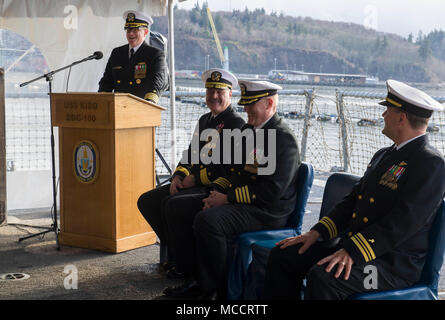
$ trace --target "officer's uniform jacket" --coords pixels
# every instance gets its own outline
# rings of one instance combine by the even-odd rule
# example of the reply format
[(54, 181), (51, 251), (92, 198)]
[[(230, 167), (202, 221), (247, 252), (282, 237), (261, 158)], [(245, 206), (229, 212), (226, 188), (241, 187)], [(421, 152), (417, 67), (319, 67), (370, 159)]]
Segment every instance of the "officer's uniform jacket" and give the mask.
[[(210, 185), (219, 191), (226, 193), (230, 203), (239, 204), (246, 204), (255, 206), (259, 209), (257, 216), (263, 223), (271, 227), (280, 227), (285, 225), (288, 217), (295, 208), (296, 195), (295, 180), (297, 171), (301, 162), (297, 143), (293, 133), (276, 113), (264, 126), (264, 151), (258, 149), (258, 135), (250, 125), (244, 125), (243, 130), (247, 129), (254, 134), (256, 141), (253, 157), (254, 161), (247, 161), (250, 155), (246, 154), (245, 138), (242, 143), (243, 161), (239, 164), (216, 168), (220, 170), (227, 170), (223, 173), (220, 171), (216, 173), (217, 177)], [(275, 143), (276, 151), (276, 163), (274, 173), (266, 175), (258, 174), (258, 169), (267, 167), (269, 163), (257, 159), (263, 152), (268, 158), (275, 152), (268, 147), (270, 143)], [(268, 141), (268, 130), (276, 130), (276, 141)], [(238, 142), (234, 152), (240, 152)]]
[(418, 280), (425, 261), (428, 244), (428, 234), (432, 221), (445, 192), (445, 164), (443, 156), (428, 143), (426, 134), (412, 141), (397, 151), (390, 152), (394, 147), (381, 149), (374, 155), (363, 177), (354, 187), (351, 193), (347, 196), (325, 217), (320, 220), (313, 228), (319, 232), (323, 239), (330, 239), (341, 236), (340, 246), (346, 250), (357, 265), (374, 263), (393, 274), (414, 282)]
[(157, 103), (161, 94), (168, 86), (168, 70), (164, 52), (157, 48), (150, 46), (144, 41), (131, 59), (129, 59), (129, 44), (113, 49), (109, 59), (103, 76), (99, 83), (99, 92), (117, 92), (130, 93), (141, 98)]
[[(189, 146), (188, 150), (184, 151), (183, 157), (177, 166), (173, 176), (177, 175), (184, 177), (193, 174), (195, 178), (195, 185), (200, 186), (210, 186), (211, 182), (214, 178), (211, 173), (216, 171), (214, 168), (223, 165), (223, 154), (221, 150), (219, 163), (209, 163), (201, 160), (207, 155), (210, 160), (219, 140), (219, 149), (223, 150), (223, 129), (240, 129), (245, 123), (244, 119), (230, 106), (214, 118), (211, 112), (207, 113), (200, 117), (194, 132), (191, 144)], [(215, 129), (218, 133), (217, 140), (209, 141), (213, 138), (201, 141), (201, 133), (207, 129)], [(194, 145), (200, 146), (196, 151)]]

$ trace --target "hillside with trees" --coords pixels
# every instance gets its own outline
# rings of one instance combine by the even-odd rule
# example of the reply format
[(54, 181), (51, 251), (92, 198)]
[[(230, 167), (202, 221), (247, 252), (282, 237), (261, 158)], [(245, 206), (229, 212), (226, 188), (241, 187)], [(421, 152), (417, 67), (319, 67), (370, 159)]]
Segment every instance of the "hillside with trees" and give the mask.
[[(445, 82), (445, 31), (434, 31), (426, 35), (419, 33), (415, 40), (412, 33), (407, 39), (394, 34), (379, 32), (357, 24), (316, 20), (308, 17), (293, 17), (278, 13), (266, 14), (264, 9), (246, 10), (242, 11), (236, 10), (229, 12), (211, 12), (222, 46), (229, 49), (230, 70), (239, 73), (253, 73), (266, 74), (275, 67), (281, 70), (303, 70), (307, 72), (366, 74), (384, 79), (391, 78), (411, 82)], [(192, 10), (175, 10), (175, 35), (176, 69), (204, 70), (207, 56), (210, 60), (209, 67), (220, 67), (221, 63), (208, 19), (205, 4), (201, 7), (198, 3)], [(152, 29), (167, 35), (167, 17), (157, 17)]]

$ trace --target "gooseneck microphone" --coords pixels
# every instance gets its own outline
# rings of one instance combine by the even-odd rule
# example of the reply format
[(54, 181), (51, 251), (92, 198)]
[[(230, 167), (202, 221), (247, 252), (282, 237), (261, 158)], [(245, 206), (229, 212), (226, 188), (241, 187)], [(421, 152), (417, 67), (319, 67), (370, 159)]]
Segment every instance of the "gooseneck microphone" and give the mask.
[(95, 51), (93, 55), (96, 60), (98, 60), (102, 58), (103, 57), (103, 53), (100, 51)]
[(86, 61), (94, 59), (98, 60), (102, 58), (103, 57), (103, 53), (101, 51), (97, 51), (92, 54), (94, 55), (91, 55), (81, 61)]
[[(75, 65), (82, 63), (86, 61), (94, 59), (98, 60), (102, 58), (104, 54), (100, 51), (96, 51), (91, 55), (81, 60), (76, 61), (69, 65), (47, 73), (39, 77), (21, 84), (20, 83), (20, 88), (40, 79), (45, 78), (48, 80), (46, 81), (52, 81), (52, 76), (56, 73), (65, 69), (70, 68)], [(69, 80), (69, 75), (68, 78)]]

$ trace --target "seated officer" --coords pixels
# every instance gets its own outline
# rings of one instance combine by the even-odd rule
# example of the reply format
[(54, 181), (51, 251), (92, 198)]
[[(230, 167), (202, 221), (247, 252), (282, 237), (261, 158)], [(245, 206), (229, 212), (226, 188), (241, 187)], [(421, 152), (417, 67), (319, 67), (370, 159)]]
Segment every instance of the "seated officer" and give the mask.
[[(398, 81), (388, 80), (387, 85), (388, 92), (386, 100), (380, 103), (388, 108), (383, 114), (385, 125), (382, 133), (395, 142), (393, 146), (379, 150), (373, 157), (364, 175), (347, 196), (339, 203), (308, 232), (298, 236), (280, 241), (271, 251), (268, 262), (263, 295), (264, 299), (295, 299), (299, 297), (303, 279), (307, 277), (307, 287), (304, 294), (304, 299), (344, 299), (353, 294), (374, 290), (400, 289), (411, 285), (419, 280), (425, 260), (428, 247), (428, 233), (435, 214), (445, 193), (445, 162), (443, 156), (428, 143), (426, 132), (428, 121), (434, 111), (442, 110), (442, 105), (423, 92)], [(367, 270), (375, 270), (377, 281), (371, 285), (363, 281), (369, 274), (363, 270), (368, 266)]]
[[(211, 69), (203, 72), (202, 79), (206, 88), (206, 103), (210, 111), (199, 118), (192, 141), (187, 151), (183, 153), (183, 157), (177, 166), (172, 178), (171, 183), (147, 192), (140, 196), (138, 203), (139, 210), (156, 233), (163, 245), (169, 245), (169, 239), (167, 235), (167, 226), (165, 222), (165, 206), (172, 197), (188, 198), (187, 197), (202, 199), (208, 196), (209, 174), (208, 169), (214, 167), (212, 163), (204, 164), (201, 157), (194, 157), (211, 151), (207, 149), (208, 141), (200, 141), (201, 133), (207, 129), (214, 129), (221, 137), (223, 128), (230, 129), (241, 128), (245, 122), (237, 112), (231, 107), (232, 88), (238, 85), (237, 78), (231, 73), (221, 69)], [(170, 246), (168, 246), (168, 262), (164, 267), (170, 270), (168, 276), (173, 277), (181, 277), (183, 272), (175, 268), (171, 269), (175, 260)]]
[[(278, 96), (277, 91), (282, 88), (267, 81), (251, 81), (239, 80), (242, 97), (237, 104), (243, 105), (248, 117), (248, 122), (235, 140), (235, 154), (242, 154), (242, 161), (233, 163), (230, 167), (220, 167), (212, 172), (214, 179), (211, 185), (214, 189), (207, 198), (193, 201), (176, 198), (169, 202), (170, 209), (166, 209), (166, 217), (172, 244), (178, 253), (177, 261), (188, 269), (192, 276), (183, 285), (167, 288), (164, 292), (167, 296), (187, 298), (194, 296), (200, 296), (205, 299), (224, 298), (225, 293), (228, 258), (233, 255), (229, 242), (233, 241), (240, 233), (257, 230), (283, 227), (294, 208), (296, 199), (295, 178), (300, 162), (298, 146), (293, 133), (277, 114)], [(253, 144), (248, 143), (253, 140)]]
[(126, 35), (128, 43), (120, 47), (113, 49), (107, 64), (102, 78), (99, 83), (99, 92), (118, 92), (129, 93), (157, 104), (162, 92), (168, 88), (168, 69), (165, 56), (164, 51), (158, 48), (149, 45), (144, 41), (149, 33), (149, 28), (153, 21), (151, 17), (139, 12), (130, 10), (124, 13)]

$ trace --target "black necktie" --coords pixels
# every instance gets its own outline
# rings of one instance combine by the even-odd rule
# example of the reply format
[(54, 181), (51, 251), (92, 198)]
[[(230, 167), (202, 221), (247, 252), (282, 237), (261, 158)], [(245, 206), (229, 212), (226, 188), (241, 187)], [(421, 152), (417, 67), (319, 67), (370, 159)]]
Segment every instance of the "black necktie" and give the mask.
[(130, 60), (133, 58), (134, 54), (134, 50), (132, 47), (130, 50)]

